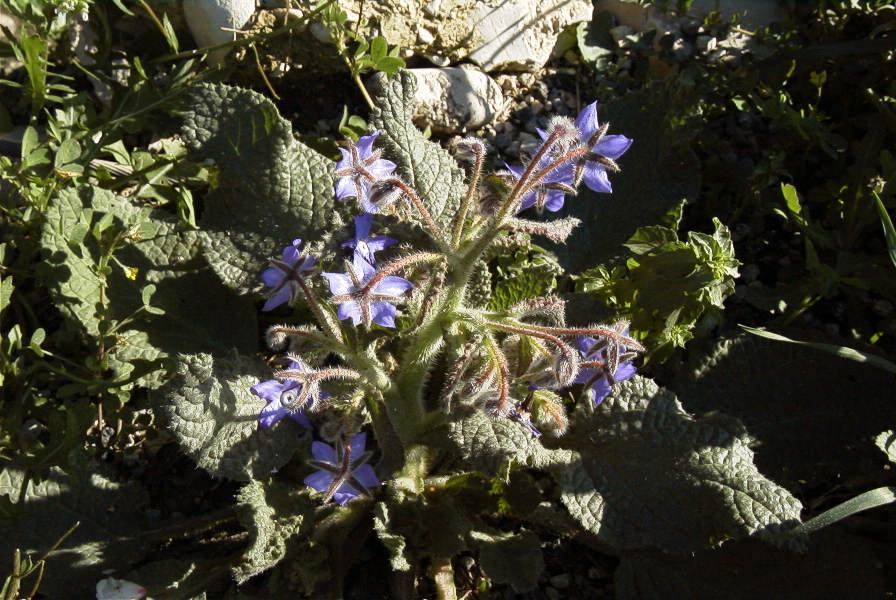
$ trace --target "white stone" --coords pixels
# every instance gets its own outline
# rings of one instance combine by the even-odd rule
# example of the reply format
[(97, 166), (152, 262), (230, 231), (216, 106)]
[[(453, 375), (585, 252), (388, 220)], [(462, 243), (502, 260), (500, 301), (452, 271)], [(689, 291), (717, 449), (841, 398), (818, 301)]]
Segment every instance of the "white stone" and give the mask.
[(313, 35), (315, 39), (323, 44), (330, 45), (334, 45), (334, 39), (325, 25), (319, 22), (312, 22), (309, 27), (309, 32)]
[(618, 45), (628, 36), (633, 34), (634, 30), (630, 26), (624, 25), (621, 25), (611, 28), (609, 32), (611, 36)]
[(451, 63), (450, 59), (444, 56), (440, 55), (431, 55), (426, 58), (437, 67), (447, 67)]
[(96, 586), (96, 596), (97, 600), (140, 600), (146, 597), (148, 591), (137, 584), (129, 581), (108, 577), (99, 581)]
[(435, 41), (435, 37), (432, 32), (427, 29), (423, 27), (420, 27), (417, 32), (417, 41), (421, 44), (427, 46), (431, 44)]
[(415, 97), (415, 108), (414, 119), (418, 126), (424, 127), (429, 126), (432, 130), (445, 133), (462, 133), (479, 128), (492, 121), (502, 111), (504, 104), (503, 94), (497, 83), (484, 73), (476, 69), (449, 67), (445, 68), (431, 68), (409, 69), (416, 77), (418, 88)]
[[(390, 46), (397, 46), (410, 55), (428, 58), (434, 56), (445, 57), (444, 64), (475, 62), (485, 72), (538, 70), (547, 62), (560, 34), (568, 27), (591, 19), (593, 8), (590, 0), (423, 0), (382, 0), (378, 3), (367, 0), (337, 0), (339, 7), (350, 15), (363, 11), (364, 18), (358, 27), (358, 34), (366, 39), (379, 35), (383, 36)], [(308, 17), (317, 4), (316, 0), (292, 0), (293, 9)], [(311, 35), (307, 32), (296, 32), (297, 44), (301, 35)]]
[(426, 4), (423, 10), (428, 16), (433, 17), (437, 16), (439, 14), (441, 5), (441, 0), (432, 0), (427, 4)]
[(533, 70), (541, 67), (547, 62), (559, 34), (570, 25), (591, 19), (593, 8), (589, 0), (489, 0), (478, 2), (466, 18), (474, 41), (468, 56), (486, 72), (498, 70)]
[[(221, 29), (239, 29), (244, 26), (256, 9), (256, 0), (183, 0), (183, 7), (184, 15), (194, 39), (199, 47), (215, 46), (235, 39), (235, 33)], [(208, 56), (211, 63), (220, 65), (229, 52), (226, 47), (209, 52)]]

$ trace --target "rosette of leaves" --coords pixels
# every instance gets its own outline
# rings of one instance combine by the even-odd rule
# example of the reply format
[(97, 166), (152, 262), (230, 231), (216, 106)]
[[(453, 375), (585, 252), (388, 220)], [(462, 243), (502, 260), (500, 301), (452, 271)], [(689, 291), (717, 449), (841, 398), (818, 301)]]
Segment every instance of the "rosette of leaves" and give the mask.
[[(168, 411), (180, 440), (207, 470), (249, 482), (241, 494), (253, 543), (247, 568), (236, 574), (241, 580), (268, 569), (281, 573), (296, 561), (283, 560), (308, 551), (310, 565), (332, 562), (345, 555), (347, 545), (359, 546), (365, 535), (350, 535), (373, 507), (373, 530), (389, 551), (394, 569), (407, 571), (427, 560), (437, 569), (436, 578), (446, 576), (453, 556), (465, 550), (476, 551), (487, 574), (520, 589), (531, 589), (542, 565), (538, 537), (521, 522), (549, 523), (537, 509), (546, 504), (559, 521), (595, 536), (604, 546), (619, 552), (649, 549), (662, 553), (686, 553), (713, 547), (729, 539), (772, 535), (799, 522), (800, 504), (788, 492), (762, 476), (755, 467), (748, 434), (738, 420), (718, 415), (695, 418), (685, 412), (672, 394), (639, 377), (618, 385), (615, 395), (595, 409), (586, 393), (571, 416), (569, 435), (555, 439), (537, 438), (520, 422), (492, 416), (464, 397), (448, 413), (430, 397), (417, 437), (377, 440), (385, 457), (387, 445), (404, 454), (397, 467), (377, 465), (383, 478), (393, 476), (382, 491), (374, 490), (374, 502), (357, 498), (338, 508), (327, 506), (308, 511), (307, 492), (280, 487), (290, 476), (286, 472), (273, 478), (252, 457), (266, 456), (277, 445), (278, 459), (264, 465), (274, 470), (286, 463), (290, 449), (277, 435), (259, 435), (255, 423), (261, 403), (246, 392), (257, 376), (242, 360), (229, 364), (220, 357), (196, 355), (182, 358), (180, 376), (167, 392)], [(250, 93), (212, 84), (198, 89), (196, 100), (208, 100), (186, 116), (186, 135), (199, 157), (204, 152), (216, 162), (221, 184), (213, 190), (201, 221), (205, 251), (219, 276), (233, 288), (245, 293), (253, 286), (272, 251), (271, 232), (286, 241), (322, 235), (347, 221), (334, 217), (332, 164), (303, 150), (269, 103)], [(417, 190), (436, 222), (443, 228), (449, 226), (465, 190), (464, 173), (447, 152), (423, 137), (410, 121), (414, 82), (410, 74), (401, 73), (393, 79), (375, 78), (378, 108), (372, 118), (381, 133), (385, 155), (398, 164), (399, 175)], [(252, 446), (249, 454), (218, 449), (216, 432), (227, 429)], [(532, 482), (535, 476), (555, 481), (559, 502)], [(516, 519), (514, 525), (498, 528), (491, 517), (502, 514)], [(445, 323), (446, 336), (459, 336), (470, 327)], [(252, 116), (238, 125), (228, 116), (238, 109)], [(226, 463), (241, 461), (255, 466), (232, 473)], [(721, 250), (693, 243), (713, 257), (727, 255)], [(433, 371), (429, 386), (435, 390), (443, 375)], [(286, 431), (296, 428), (287, 420), (277, 425)], [(372, 402), (371, 418), (384, 419)], [(255, 419), (248, 412), (248, 401), (255, 401)], [(269, 192), (276, 201), (257, 197)]]

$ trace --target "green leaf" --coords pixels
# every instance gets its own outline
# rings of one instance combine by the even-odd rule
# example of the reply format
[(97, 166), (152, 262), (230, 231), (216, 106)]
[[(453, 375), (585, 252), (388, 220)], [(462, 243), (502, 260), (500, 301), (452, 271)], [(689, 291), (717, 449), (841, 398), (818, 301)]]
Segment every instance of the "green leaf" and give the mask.
[(534, 465), (546, 461), (551, 452), (544, 448), (538, 440), (533, 438), (529, 429), (524, 425), (506, 418), (493, 418), (486, 414), (484, 410), (468, 405), (461, 405), (454, 408), (449, 416), (449, 437), (454, 442), (458, 454), (475, 469), (489, 476), (493, 476), (500, 472), (501, 468), (509, 463), (520, 465)]
[(556, 461), (549, 468), (561, 486), (561, 498), (571, 515), (602, 542), (620, 551), (651, 547), (669, 552), (684, 553), (715, 545), (725, 540), (759, 534), (766, 537), (799, 523), (801, 504), (787, 491), (761, 475), (754, 464), (749, 437), (739, 420), (715, 413), (696, 419), (685, 412), (673, 394), (656, 386), (651, 380), (637, 376), (618, 385), (616, 392), (595, 409), (586, 404), (579, 408), (567, 437), (575, 449), (572, 462)]
[(12, 277), (6, 277), (4, 278), (0, 278), (0, 314), (2, 314), (8, 306), (14, 289), (14, 285)]
[(520, 300), (548, 295), (555, 287), (555, 281), (554, 274), (545, 269), (514, 272), (512, 278), (503, 278), (499, 280), (489, 301), (489, 310), (498, 311), (506, 309)]
[(311, 499), (307, 488), (297, 488), (293, 485), (287, 485), (266, 479), (251, 482), (240, 490), (238, 497), (240, 508), (240, 520), (252, 535), (251, 544), (244, 554), (242, 561), (233, 567), (232, 572), (235, 579), (239, 585), (252, 577), (276, 565), (286, 556), (288, 540), (313, 523), (315, 502)]
[(617, 45), (609, 31), (614, 25), (614, 16), (608, 11), (597, 12), (595, 9), (595, 14), (592, 20), (580, 23), (576, 27), (576, 36), (579, 50), (584, 60), (592, 64), (603, 58), (611, 57), (617, 51)]
[(875, 438), (875, 444), (886, 454), (889, 461), (896, 464), (896, 432), (889, 430), (880, 433)]
[(224, 283), (244, 295), (259, 286), (259, 277), (271, 256), (279, 256), (281, 249), (297, 238), (308, 241), (344, 225), (356, 207), (347, 202), (336, 204), (334, 191), (333, 162), (296, 140), (289, 123), (279, 115), (275, 106), (263, 96), (252, 91), (220, 84), (201, 84), (194, 87), (188, 99), (189, 108), (184, 114), (182, 135), (195, 160), (213, 160), (218, 170), (217, 184), (206, 197), (204, 211), (200, 222), (202, 243), (209, 263)]
[[(42, 482), (30, 484), (25, 499), (23, 515), (3, 524), (4, 535), (0, 541), (0, 555), (7, 561), (16, 547), (35, 557), (47, 551), (54, 542), (77, 521), (81, 524), (48, 559), (46, 572), (40, 590), (45, 597), (58, 598), (72, 597), (74, 590), (92, 590), (107, 569), (122, 570), (142, 559), (148, 549), (146, 542), (140, 539), (139, 523), (148, 498), (143, 486), (115, 482), (94, 465), (70, 477), (57, 468), (51, 468)], [(7, 463), (0, 473), (0, 496), (17, 497), (24, 480), (24, 471)]]
[(390, 564), (393, 570), (400, 571), (409, 571), (412, 567), (407, 550), (407, 543), (404, 536), (390, 528), (391, 522), (389, 506), (384, 502), (378, 502), (373, 509), (373, 514), (374, 528), (381, 543), (386, 547), (389, 552), (390, 558)]
[[(414, 75), (408, 71), (401, 71), (391, 79), (379, 73), (370, 78), (369, 84), (376, 96), (376, 108), (372, 111), (371, 124), (383, 133), (377, 140), (384, 148), (383, 157), (393, 161), (398, 165), (397, 173), (419, 194), (425, 206), (442, 230), (447, 232), (466, 191), (465, 174), (449, 153), (436, 143), (426, 139), (413, 124), (412, 119), (415, 109), (414, 96), (417, 86)], [(412, 218), (419, 221), (416, 211), (411, 210)]]
[[(892, 400), (893, 374), (869, 365), (851, 361), (804, 346), (765, 339), (744, 333), (732, 339), (722, 339), (694, 349), (691, 364), (678, 368), (679, 376), (668, 384), (678, 395), (687, 409), (694, 412), (723, 411), (741, 420), (756, 440), (756, 460), (763, 472), (798, 492), (813, 489), (837, 478), (860, 477), (867, 473), (867, 465), (880, 463), (879, 451), (869, 441), (881, 431), (881, 424), (896, 423), (896, 404)], [(798, 333), (801, 337), (820, 342), (834, 341), (803, 329)]]
[(742, 329), (754, 335), (772, 340), (795, 344), (819, 350), (847, 359), (862, 363), (866, 363), (892, 373), (896, 373), (896, 364), (879, 356), (842, 345), (807, 342), (792, 339), (785, 336), (768, 331), (762, 328), (753, 328), (743, 325), (739, 325)]
[(781, 188), (782, 194), (785, 200), (785, 203), (789, 212), (789, 216), (797, 222), (798, 226), (805, 227), (807, 224), (801, 213), (801, 206), (796, 189), (793, 185), (781, 183)]
[[(424, 560), (436, 557), (451, 557), (467, 548), (464, 536), (473, 527), (468, 519), (469, 510), (463, 510), (450, 494), (442, 490), (438, 493), (430, 495), (416, 494), (407, 494), (396, 486), (390, 486), (384, 490), (384, 499), (374, 506), (374, 526), (378, 537), (389, 550), (392, 569), (407, 570)], [(466, 497), (463, 507), (470, 508), (471, 497)]]
[(514, 534), (492, 535), (476, 532), (471, 535), (480, 545), (479, 562), (486, 576), (496, 583), (510, 585), (518, 592), (526, 592), (535, 589), (541, 574), (544, 570), (544, 561), (539, 537), (531, 531), (524, 530)]
[(71, 137), (62, 142), (57, 150), (54, 161), (55, 168), (68, 168), (72, 166), (72, 163), (76, 163), (79, 159), (81, 154), (81, 148), (79, 142)]
[(265, 401), (249, 392), (252, 386), (271, 377), (262, 365), (237, 355), (216, 358), (208, 354), (178, 356), (176, 377), (164, 387), (165, 401), (163, 408), (171, 430), (185, 452), (213, 476), (245, 481), (264, 478), (287, 463), (301, 444), (307, 443), (309, 433), (290, 419), (285, 419), (269, 429), (260, 429), (257, 420)]
[(880, 218), (887, 244), (889, 254), (892, 262), (896, 267), (896, 230), (888, 213), (885, 206), (876, 192), (872, 192)]
[[(85, 187), (79, 192), (71, 188), (64, 189), (49, 204), (41, 239), (46, 268), (42, 276), (57, 305), (72, 327), (92, 338), (101, 337), (104, 318), (121, 321), (144, 307), (143, 292), (147, 284), (154, 285), (153, 305), (165, 314), (141, 315), (124, 330), (118, 332), (115, 351), (109, 357), (120, 381), (126, 379), (135, 360), (154, 361), (179, 352), (226, 351), (235, 348), (250, 353), (256, 346), (256, 311), (250, 299), (240, 298), (222, 286), (201, 259), (197, 232), (183, 229), (176, 218), (162, 211), (151, 211), (100, 188)], [(105, 251), (103, 243), (85, 233), (96, 222), (105, 222), (117, 232), (136, 231), (114, 256), (137, 272), (133, 280), (117, 268), (103, 277), (97, 267)], [(141, 381), (145, 386), (160, 383), (160, 373)], [(104, 297), (108, 303), (107, 316), (97, 309)]]

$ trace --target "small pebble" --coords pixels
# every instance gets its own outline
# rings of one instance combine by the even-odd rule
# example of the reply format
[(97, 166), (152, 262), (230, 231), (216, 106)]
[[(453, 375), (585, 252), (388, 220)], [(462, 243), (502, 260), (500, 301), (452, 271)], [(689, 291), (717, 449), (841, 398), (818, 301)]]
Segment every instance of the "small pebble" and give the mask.
[(750, 226), (745, 223), (735, 223), (730, 227), (731, 237), (732, 241), (736, 243), (744, 239), (750, 235), (752, 231)]
[(545, 595), (551, 600), (560, 600), (561, 596), (560, 592), (556, 589), (552, 587), (547, 587), (544, 591)]
[(884, 299), (878, 299), (873, 302), (872, 306), (872, 310), (878, 315), (884, 317), (888, 316), (893, 313), (894, 306), (892, 302)]
[(560, 590), (568, 588), (570, 583), (570, 573), (561, 573), (550, 578), (550, 582), (551, 586)]
[(509, 147), (509, 146), (513, 140), (512, 140), (511, 136), (505, 133), (499, 133), (491, 140), (491, 144), (497, 149), (502, 151)]
[(530, 156), (536, 152), (541, 143), (540, 138), (528, 133), (520, 133), (518, 139), (520, 146), (520, 152), (521, 154)]
[(743, 282), (748, 284), (751, 283), (757, 279), (760, 273), (760, 267), (754, 263), (746, 265), (741, 269), (741, 278)]

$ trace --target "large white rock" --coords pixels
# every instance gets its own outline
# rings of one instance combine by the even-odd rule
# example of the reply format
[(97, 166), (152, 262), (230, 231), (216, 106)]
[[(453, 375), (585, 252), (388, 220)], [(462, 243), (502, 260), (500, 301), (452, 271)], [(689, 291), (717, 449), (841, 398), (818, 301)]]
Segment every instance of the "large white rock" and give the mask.
[[(199, 47), (213, 46), (235, 40), (235, 33), (221, 29), (240, 29), (245, 25), (256, 9), (256, 0), (183, 0), (183, 9), (184, 15), (194, 39)], [(230, 49), (224, 48), (209, 52), (209, 61), (214, 64), (221, 64), (228, 53)]]
[(432, 130), (445, 133), (464, 133), (478, 128), (492, 121), (503, 110), (504, 100), (501, 89), (495, 81), (479, 70), (471, 68), (446, 67), (409, 69), (415, 76), (418, 84), (415, 100), (415, 109), (414, 120), (417, 125), (423, 127), (429, 126)]
[(473, 42), (468, 57), (488, 72), (499, 70), (536, 70), (546, 63), (560, 33), (571, 24), (591, 20), (593, 8), (590, 1), (578, 0), (488, 0), (475, 3), (475, 8), (466, 16)]
[[(506, 70), (537, 70), (546, 63), (560, 33), (573, 24), (591, 19), (593, 7), (590, 0), (431, 0), (379, 0), (375, 2), (356, 0), (338, 0), (339, 6), (349, 14), (362, 13), (367, 25), (360, 27), (359, 35), (366, 38), (378, 35), (385, 37), (390, 45), (398, 46), (406, 51), (405, 56), (435, 57), (440, 62), (473, 61), (487, 72)], [(318, 0), (293, 0), (294, 10), (307, 15), (316, 5)]]

